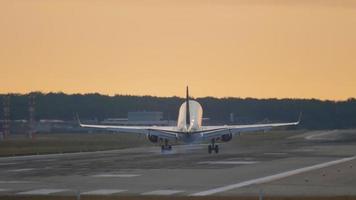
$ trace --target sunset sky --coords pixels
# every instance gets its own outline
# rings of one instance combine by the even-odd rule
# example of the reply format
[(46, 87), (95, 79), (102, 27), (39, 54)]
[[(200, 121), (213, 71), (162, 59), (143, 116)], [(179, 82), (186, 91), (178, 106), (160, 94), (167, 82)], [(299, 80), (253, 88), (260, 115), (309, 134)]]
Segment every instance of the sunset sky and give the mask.
[(128, 0), (124, 1), (116, 0), (0, 0), (0, 93), (14, 92), (25, 93), (32, 91), (78, 93), (97, 92), (110, 95), (119, 94), (168, 96), (184, 96), (185, 86), (190, 86), (192, 96), (196, 97), (209, 96), (224, 97), (228, 96), (266, 98), (272, 97), (283, 98), (315, 98), (341, 100), (356, 96), (356, 1), (352, 0)]

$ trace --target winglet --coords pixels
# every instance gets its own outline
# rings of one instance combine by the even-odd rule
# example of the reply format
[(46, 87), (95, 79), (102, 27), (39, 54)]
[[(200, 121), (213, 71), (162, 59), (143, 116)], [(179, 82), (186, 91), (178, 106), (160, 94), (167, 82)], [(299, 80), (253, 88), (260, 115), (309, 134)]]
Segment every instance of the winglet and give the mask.
[(304, 113), (300, 112), (297, 123), (299, 124), (301, 122), (302, 116), (302, 114)]
[(80, 127), (82, 126), (78, 113), (76, 113), (76, 118), (77, 122)]

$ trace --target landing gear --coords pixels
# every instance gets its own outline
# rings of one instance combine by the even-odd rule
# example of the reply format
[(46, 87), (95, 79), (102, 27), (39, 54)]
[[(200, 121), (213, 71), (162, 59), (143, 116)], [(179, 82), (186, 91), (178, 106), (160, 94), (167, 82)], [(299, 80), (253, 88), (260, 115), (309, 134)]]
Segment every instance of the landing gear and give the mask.
[(208, 148), (208, 153), (211, 154), (213, 152), (217, 153), (215, 154), (219, 153), (219, 146), (217, 145), (209, 145)]
[(165, 138), (164, 143), (165, 144), (161, 145), (161, 152), (167, 151), (171, 151), (172, 150), (172, 146), (168, 144), (168, 140), (166, 139)]
[(164, 146), (166, 145), (161, 145), (161, 151), (163, 151), (170, 150), (168, 151), (172, 150), (172, 146), (170, 145)]
[(215, 139), (212, 139), (212, 145), (211, 143), (208, 147), (208, 153), (210, 154), (214, 151), (216, 154), (219, 153), (219, 146), (217, 145), (215, 145)]
[(217, 145), (215, 145), (215, 152), (216, 154), (219, 153), (219, 146)]

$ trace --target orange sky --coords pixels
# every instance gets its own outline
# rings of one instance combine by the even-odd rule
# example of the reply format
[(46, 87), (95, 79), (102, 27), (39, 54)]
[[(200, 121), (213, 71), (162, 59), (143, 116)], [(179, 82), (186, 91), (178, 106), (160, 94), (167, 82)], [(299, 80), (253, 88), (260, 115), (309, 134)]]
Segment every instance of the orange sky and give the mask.
[(69, 93), (99, 92), (106, 94), (143, 94), (163, 96), (184, 95), (186, 85), (190, 85), (192, 96), (196, 97), (207, 96), (223, 97), (227, 96), (264, 98), (269, 97), (281, 98), (285, 97), (333, 99), (343, 99), (356, 96), (356, 1), (350, 0), (150, 0), (0, 0), (0, 93), (11, 92), (48, 91), (61, 91)]

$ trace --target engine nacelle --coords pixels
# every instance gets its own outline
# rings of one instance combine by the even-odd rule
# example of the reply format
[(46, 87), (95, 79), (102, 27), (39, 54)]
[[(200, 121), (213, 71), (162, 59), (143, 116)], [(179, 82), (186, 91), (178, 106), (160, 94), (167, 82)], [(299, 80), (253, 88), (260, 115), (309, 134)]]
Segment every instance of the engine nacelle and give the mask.
[(149, 141), (153, 143), (157, 143), (159, 139), (158, 136), (152, 135), (148, 135), (147, 137)]
[(225, 134), (221, 136), (221, 141), (226, 142), (230, 141), (232, 138), (232, 134), (231, 133), (229, 134)]

